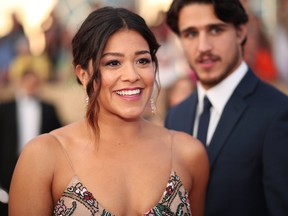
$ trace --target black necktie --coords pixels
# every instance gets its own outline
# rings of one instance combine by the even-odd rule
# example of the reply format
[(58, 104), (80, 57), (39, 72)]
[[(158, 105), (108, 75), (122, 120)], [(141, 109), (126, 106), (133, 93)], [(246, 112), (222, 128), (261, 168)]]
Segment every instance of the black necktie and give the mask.
[(200, 116), (198, 129), (197, 138), (205, 145), (206, 145), (207, 133), (209, 124), (210, 116), (210, 112), (211, 104), (206, 95), (204, 98), (204, 107), (203, 111)]

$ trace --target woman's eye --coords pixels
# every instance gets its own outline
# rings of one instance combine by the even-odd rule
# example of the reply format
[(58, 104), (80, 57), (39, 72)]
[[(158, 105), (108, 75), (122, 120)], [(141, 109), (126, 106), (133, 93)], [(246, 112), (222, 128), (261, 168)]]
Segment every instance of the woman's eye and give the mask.
[(104, 65), (107, 66), (113, 66), (111, 67), (116, 66), (120, 65), (120, 62), (116, 60), (111, 60), (113, 61), (109, 61)]
[(145, 58), (141, 58), (143, 59), (140, 59), (136, 62), (143, 65), (145, 65), (151, 63), (151, 59)]

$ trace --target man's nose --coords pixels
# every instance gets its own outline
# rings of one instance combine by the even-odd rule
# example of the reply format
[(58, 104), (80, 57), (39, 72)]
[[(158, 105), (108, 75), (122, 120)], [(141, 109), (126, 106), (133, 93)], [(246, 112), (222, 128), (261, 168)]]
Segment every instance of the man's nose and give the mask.
[(211, 51), (213, 47), (211, 41), (212, 40), (208, 38), (210, 37), (206, 34), (203, 34), (199, 36), (198, 44), (198, 48), (199, 52), (202, 52), (200, 53)]

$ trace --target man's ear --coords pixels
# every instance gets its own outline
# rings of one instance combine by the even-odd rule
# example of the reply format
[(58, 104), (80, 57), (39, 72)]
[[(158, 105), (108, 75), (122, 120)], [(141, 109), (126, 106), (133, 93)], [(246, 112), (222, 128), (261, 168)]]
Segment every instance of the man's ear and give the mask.
[(247, 24), (242, 24), (240, 25), (236, 28), (236, 32), (239, 44), (241, 45), (246, 38), (247, 37), (248, 29)]
[(86, 87), (89, 80), (89, 76), (88, 71), (82, 68), (81, 65), (77, 65), (75, 69), (77, 77), (84, 87)]

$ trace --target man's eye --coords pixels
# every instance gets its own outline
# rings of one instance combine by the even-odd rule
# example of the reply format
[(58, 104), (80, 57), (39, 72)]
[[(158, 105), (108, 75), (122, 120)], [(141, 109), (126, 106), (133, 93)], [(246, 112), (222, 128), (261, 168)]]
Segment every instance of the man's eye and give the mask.
[(120, 65), (120, 62), (116, 60), (111, 60), (113, 61), (109, 61), (104, 65), (107, 66), (116, 66)]
[(218, 34), (222, 32), (222, 29), (218, 27), (215, 27), (211, 29), (211, 33), (215, 35), (216, 34)]
[(145, 65), (151, 63), (151, 60), (147, 58), (144, 58), (140, 59), (136, 62), (143, 65)]
[(197, 36), (197, 32), (191, 31), (187, 31), (188, 32), (184, 32), (182, 35), (182, 37), (187, 38), (193, 38)]
[(192, 38), (196, 36), (198, 34), (195, 32), (190, 32), (186, 35), (191, 38)]

